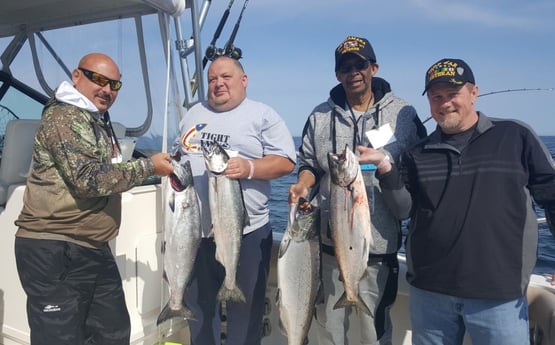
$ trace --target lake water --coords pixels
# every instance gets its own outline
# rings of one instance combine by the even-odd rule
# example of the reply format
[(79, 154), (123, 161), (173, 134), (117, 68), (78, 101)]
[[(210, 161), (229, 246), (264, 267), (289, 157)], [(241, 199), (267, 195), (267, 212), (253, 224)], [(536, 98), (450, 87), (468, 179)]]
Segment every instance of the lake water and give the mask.
[[(284, 232), (287, 225), (287, 220), (289, 209), (287, 201), (288, 190), (290, 185), (296, 182), (296, 171), (288, 175), (272, 181), (272, 192), (269, 202), (271, 223), (275, 232)], [(546, 224), (540, 224), (539, 229), (538, 259), (536, 264), (535, 273), (540, 274), (553, 273), (555, 270), (555, 239), (551, 234)], [(555, 136), (542, 136), (541, 138), (552, 154), (555, 153)], [(300, 147), (300, 137), (294, 137), (296, 148)], [(537, 209), (538, 216), (543, 217), (544, 215), (542, 209)]]

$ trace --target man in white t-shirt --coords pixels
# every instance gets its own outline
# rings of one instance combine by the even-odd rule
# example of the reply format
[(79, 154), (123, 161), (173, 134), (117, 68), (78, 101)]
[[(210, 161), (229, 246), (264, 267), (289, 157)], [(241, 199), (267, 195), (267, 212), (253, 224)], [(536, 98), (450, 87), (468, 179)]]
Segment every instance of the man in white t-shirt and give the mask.
[(216, 245), (212, 236), (208, 197), (208, 177), (201, 147), (216, 140), (225, 150), (236, 152), (236, 156), (230, 159), (224, 173), (228, 178), (240, 180), (245, 205), (249, 220), (244, 228), (237, 273), (237, 284), (246, 297), (246, 303), (226, 301), (227, 333), (225, 337), (225, 344), (260, 344), (262, 333), (262, 324), (266, 284), (270, 261), (272, 242), (272, 231), (269, 221), (268, 199), (270, 192), (270, 180), (289, 174), (295, 167), (296, 156), (293, 139), (287, 127), (279, 115), (267, 105), (248, 99), (246, 93), (248, 78), (238, 60), (225, 56), (220, 56), (213, 61), (208, 70), (208, 100), (192, 107), (180, 125), (181, 134), (173, 147), (180, 150), (191, 163), (195, 186), (201, 206), (201, 213), (203, 238), (195, 262), (195, 271), (185, 297), (185, 302), (198, 320), (189, 320), (191, 344), (221, 344), (221, 311), (217, 295), (225, 275), (223, 268), (215, 257)]

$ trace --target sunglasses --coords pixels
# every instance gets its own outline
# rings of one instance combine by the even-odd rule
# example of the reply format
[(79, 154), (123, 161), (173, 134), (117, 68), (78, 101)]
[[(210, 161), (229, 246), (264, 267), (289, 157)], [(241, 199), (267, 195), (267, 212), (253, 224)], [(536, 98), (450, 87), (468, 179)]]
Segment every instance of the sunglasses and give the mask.
[(114, 91), (116, 91), (120, 90), (122, 86), (122, 82), (119, 80), (112, 80), (101, 74), (79, 67), (78, 69), (92, 82), (102, 87), (107, 86), (105, 85), (110, 84), (110, 89)]
[(360, 60), (353, 64), (350, 64), (342, 65), (338, 68), (338, 72), (344, 74), (349, 73), (354, 69), (355, 72), (358, 72), (367, 69), (370, 65), (368, 61)]

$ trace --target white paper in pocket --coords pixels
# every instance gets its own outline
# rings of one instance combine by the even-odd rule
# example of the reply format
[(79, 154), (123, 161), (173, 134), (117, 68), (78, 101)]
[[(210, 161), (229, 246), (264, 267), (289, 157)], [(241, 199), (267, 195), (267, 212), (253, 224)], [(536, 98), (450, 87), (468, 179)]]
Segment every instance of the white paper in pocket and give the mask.
[(389, 124), (385, 124), (377, 129), (373, 129), (366, 132), (366, 136), (374, 149), (378, 149), (388, 144), (395, 142), (396, 138), (390, 125)]

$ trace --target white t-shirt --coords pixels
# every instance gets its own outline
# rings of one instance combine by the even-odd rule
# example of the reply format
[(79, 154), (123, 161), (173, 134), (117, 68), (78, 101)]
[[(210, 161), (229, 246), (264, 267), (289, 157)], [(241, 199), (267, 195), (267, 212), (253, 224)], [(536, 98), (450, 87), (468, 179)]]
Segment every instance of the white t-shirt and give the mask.
[[(174, 146), (174, 150), (178, 147), (186, 154), (185, 158), (191, 161), (195, 187), (200, 200), (203, 236), (207, 238), (210, 234), (211, 223), (208, 199), (208, 176), (201, 148), (201, 144), (216, 140), (225, 150), (236, 151), (238, 156), (248, 159), (256, 159), (268, 155), (280, 155), (296, 162), (296, 154), (293, 139), (286, 125), (279, 115), (270, 107), (262, 103), (246, 99), (238, 106), (227, 112), (213, 112), (205, 102), (197, 104), (189, 110), (180, 124), (180, 135)], [(244, 230), (245, 234), (257, 229), (269, 222), (268, 200), (270, 193), (270, 181), (258, 179), (240, 179), (245, 204), (249, 217), (250, 224)], [(287, 198), (287, 194), (282, 197)]]

